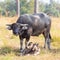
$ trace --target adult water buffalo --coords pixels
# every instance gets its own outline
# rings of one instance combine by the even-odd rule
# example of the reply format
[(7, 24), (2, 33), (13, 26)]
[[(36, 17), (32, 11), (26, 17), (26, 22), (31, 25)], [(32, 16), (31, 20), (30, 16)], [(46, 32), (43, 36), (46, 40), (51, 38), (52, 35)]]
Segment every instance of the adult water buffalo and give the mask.
[(7, 26), (9, 26), (8, 29), (13, 31), (13, 34), (18, 35), (19, 35), (20, 40), (20, 44), (21, 48), (20, 47), (21, 51), (23, 47), (23, 39), (26, 38), (25, 45), (26, 48), (28, 42), (30, 38), (30, 36), (39, 36), (40, 34), (44, 34), (43, 35), (45, 39), (45, 42), (44, 47), (45, 49), (47, 45), (48, 49), (50, 49), (50, 42), (51, 38), (50, 34), (51, 20), (49, 16), (44, 13), (38, 13), (36, 14), (30, 14), (32, 15), (26, 14), (22, 15), (18, 18), (17, 22), (10, 25)]

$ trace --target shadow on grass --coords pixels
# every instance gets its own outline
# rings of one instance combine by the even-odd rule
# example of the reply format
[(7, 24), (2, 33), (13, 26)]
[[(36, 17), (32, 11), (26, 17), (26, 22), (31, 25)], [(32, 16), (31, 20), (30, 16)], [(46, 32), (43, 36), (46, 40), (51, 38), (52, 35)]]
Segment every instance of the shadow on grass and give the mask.
[(45, 49), (42, 47), (40, 47), (40, 51), (41, 49), (40, 54), (46, 54), (47, 52), (47, 54), (51, 53), (54, 54), (58, 54), (59, 53), (60, 55), (60, 48), (55, 49), (54, 47), (54, 49), (52, 48), (51, 50)]
[(7, 47), (3, 47), (1, 48), (0, 49), (0, 55), (4, 55), (13, 53), (14, 54), (19, 56), (20, 54), (20, 50), (16, 48)]
[[(2, 47), (0, 50), (0, 55), (4, 55), (13, 53), (14, 55), (19, 56), (20, 56), (20, 50), (17, 48), (6, 47)], [(46, 52), (53, 53), (53, 54), (56, 53), (60, 53), (60, 48), (56, 49), (52, 49), (47, 51), (46, 49), (42, 48), (40, 48), (41, 50), (40, 54), (45, 54)]]
[(58, 49), (51, 49), (50, 52), (55, 53), (60, 53), (60, 48), (56, 48)]

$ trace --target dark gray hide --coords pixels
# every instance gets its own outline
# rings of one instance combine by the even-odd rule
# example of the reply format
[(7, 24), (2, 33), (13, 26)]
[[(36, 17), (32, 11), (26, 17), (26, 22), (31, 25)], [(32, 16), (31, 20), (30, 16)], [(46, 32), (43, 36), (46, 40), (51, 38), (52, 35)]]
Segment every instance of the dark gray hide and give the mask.
[[(21, 30), (23, 33), (20, 32), (19, 35), (20, 38), (21, 50), (23, 46), (23, 39), (26, 38), (25, 46), (26, 45), (27, 45), (28, 40), (29, 42), (30, 36), (39, 36), (40, 34), (44, 34), (43, 35), (45, 39), (45, 42), (44, 47), (45, 49), (47, 45), (48, 49), (50, 49), (50, 41), (51, 37), (50, 34), (51, 20), (49, 16), (44, 13), (36, 13), (38, 14), (33, 14), (31, 15), (27, 14), (21, 15), (18, 19), (16, 23), (21, 24), (22, 24), (24, 28), (25, 24), (27, 24), (26, 27), (25, 31), (24, 29), (23, 31), (21, 27), (20, 30), (18, 32)], [(20, 26), (21, 26), (21, 25), (20, 24)], [(19, 28), (19, 27), (18, 26), (18, 28)]]

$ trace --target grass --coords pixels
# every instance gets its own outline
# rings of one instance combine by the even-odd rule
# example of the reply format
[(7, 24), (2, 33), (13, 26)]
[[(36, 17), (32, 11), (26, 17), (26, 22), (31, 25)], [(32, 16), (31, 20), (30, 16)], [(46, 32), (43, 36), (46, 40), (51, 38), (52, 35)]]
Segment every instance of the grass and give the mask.
[(53, 40), (53, 42), (51, 42), (51, 50), (50, 51), (43, 49), (44, 43), (44, 39), (42, 35), (41, 35), (38, 37), (31, 37), (30, 41), (39, 43), (39, 45), (41, 49), (41, 51), (39, 55), (35, 56), (31, 55), (27, 56), (20, 56), (19, 50), (20, 46), (20, 42), (19, 37), (17, 37), (12, 34), (12, 31), (7, 30), (6, 27), (7, 29), (6, 24), (9, 24), (10, 22), (10, 24), (14, 22), (16, 22), (17, 18), (18, 17), (0, 17), (0, 60), (60, 60), (60, 18), (55, 18), (51, 17), (52, 21), (51, 31), (51, 35)]

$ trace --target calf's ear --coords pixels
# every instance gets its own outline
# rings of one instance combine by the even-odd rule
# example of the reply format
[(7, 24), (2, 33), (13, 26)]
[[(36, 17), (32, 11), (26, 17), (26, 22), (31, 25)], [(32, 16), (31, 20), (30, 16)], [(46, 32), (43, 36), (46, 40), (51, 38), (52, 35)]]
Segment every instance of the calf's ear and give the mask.
[(8, 30), (12, 30), (11, 26), (12, 28), (12, 25), (10, 24), (8, 24), (6, 25)]

